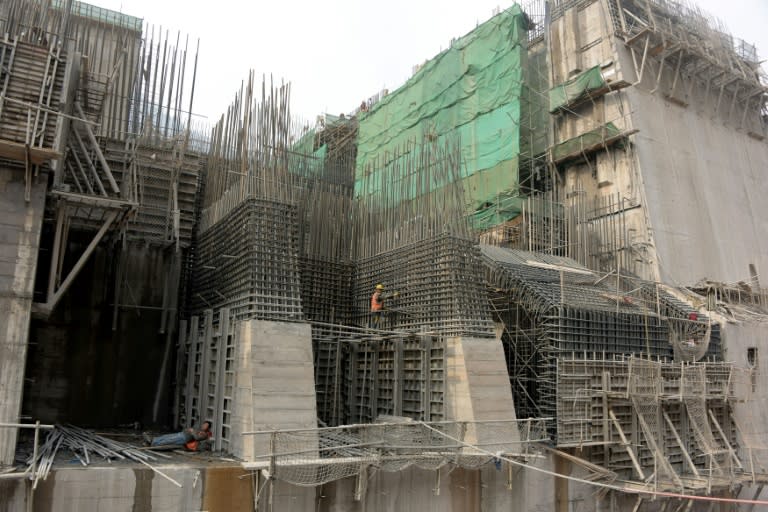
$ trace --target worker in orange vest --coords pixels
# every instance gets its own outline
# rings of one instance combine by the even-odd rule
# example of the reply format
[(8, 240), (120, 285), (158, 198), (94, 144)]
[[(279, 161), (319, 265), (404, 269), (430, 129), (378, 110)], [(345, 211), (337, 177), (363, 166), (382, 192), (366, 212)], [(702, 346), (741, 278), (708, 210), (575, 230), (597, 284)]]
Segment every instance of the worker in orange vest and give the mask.
[[(385, 298), (391, 298), (389, 297), (385, 297), (383, 284), (377, 283), (371, 297), (370, 306), (370, 322), (369, 327), (374, 328), (381, 328), (383, 324), (383, 320), (385, 313)], [(394, 292), (390, 297), (395, 298), (399, 297), (399, 292)]]

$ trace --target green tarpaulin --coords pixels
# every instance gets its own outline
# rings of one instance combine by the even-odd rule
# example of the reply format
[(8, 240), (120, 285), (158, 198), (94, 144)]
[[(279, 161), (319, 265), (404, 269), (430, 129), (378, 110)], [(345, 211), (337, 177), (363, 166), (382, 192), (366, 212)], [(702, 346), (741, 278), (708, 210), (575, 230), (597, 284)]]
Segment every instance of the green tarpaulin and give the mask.
[(612, 123), (610, 122), (593, 130), (584, 133), (554, 146), (552, 150), (552, 158), (554, 162), (565, 160), (574, 157), (578, 157), (585, 152), (594, 150), (597, 145), (610, 143), (617, 137), (621, 135), (621, 131)]
[(599, 66), (596, 66), (586, 71), (581, 73), (569, 80), (549, 90), (549, 109), (550, 113), (554, 113), (583, 98), (587, 97), (590, 92), (600, 89), (607, 85), (603, 78)]
[(522, 203), (526, 200), (514, 191), (509, 191), (496, 197), (493, 202), (487, 204), (477, 209), (470, 217), (470, 224), (475, 229), (483, 231), (491, 228), (516, 217), (522, 212)]
[[(516, 194), (518, 189), (518, 157), (520, 150), (521, 95), (527, 47), (525, 16), (518, 6), (513, 6), (454, 42), (450, 47), (428, 62), (401, 87), (387, 96), (360, 117), (356, 169), (356, 195), (376, 194), (381, 188), (381, 181), (396, 182), (400, 177), (390, 175), (392, 166), (381, 165), (407, 143), (420, 142), (427, 136), (439, 143), (457, 133), (460, 137), (462, 164), (461, 174), (468, 203), (476, 216), (480, 211), (484, 219), (491, 216), (484, 205), (492, 204), (499, 199)], [(430, 191), (403, 190), (401, 200), (407, 200)], [(515, 213), (513, 208), (503, 205), (496, 208), (497, 216)]]

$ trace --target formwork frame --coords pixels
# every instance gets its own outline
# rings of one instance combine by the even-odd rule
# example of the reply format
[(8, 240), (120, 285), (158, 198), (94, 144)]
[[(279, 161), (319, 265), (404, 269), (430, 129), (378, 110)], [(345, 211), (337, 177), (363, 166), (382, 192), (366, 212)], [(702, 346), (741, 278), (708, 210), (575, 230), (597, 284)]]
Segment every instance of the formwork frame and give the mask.
[(694, 490), (708, 494), (714, 490), (739, 485), (746, 479), (755, 481), (766, 478), (742, 463), (736, 452), (737, 431), (732, 412), (732, 404), (743, 399), (740, 390), (748, 376), (743, 370), (728, 363), (713, 362), (697, 363), (681, 363), (668, 360), (617, 356), (606, 360), (598, 354), (574, 354), (558, 359), (558, 447), (591, 447), (592, 461), (619, 473), (633, 467), (635, 477), (646, 482), (653, 481), (654, 488), (672, 490)]
[(201, 316), (195, 315), (186, 320), (180, 320), (180, 335), (176, 350), (177, 363), (175, 376), (174, 413), (174, 424), (184, 427), (198, 426), (204, 421), (210, 421), (215, 434), (213, 448), (217, 451), (228, 451), (232, 441), (233, 404), (235, 391), (235, 347), (237, 342), (235, 318), (229, 309), (225, 308), (217, 311), (207, 310)]

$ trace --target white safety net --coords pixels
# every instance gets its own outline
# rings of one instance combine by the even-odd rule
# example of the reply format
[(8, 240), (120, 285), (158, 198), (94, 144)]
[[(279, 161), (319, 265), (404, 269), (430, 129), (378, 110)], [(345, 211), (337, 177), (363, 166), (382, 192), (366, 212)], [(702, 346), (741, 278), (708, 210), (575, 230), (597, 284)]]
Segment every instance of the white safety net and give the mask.
[(548, 441), (546, 421), (541, 419), (475, 422), (412, 422), (367, 424), (313, 429), (276, 431), (255, 433), (261, 446), (269, 447), (268, 452), (259, 458), (264, 469), (268, 468), (272, 477), (295, 485), (314, 486), (356, 475), (370, 467), (385, 471), (399, 471), (412, 465), (424, 469), (437, 469), (448, 464), (468, 468), (480, 467), (501, 455), (524, 455), (532, 450), (531, 443)]

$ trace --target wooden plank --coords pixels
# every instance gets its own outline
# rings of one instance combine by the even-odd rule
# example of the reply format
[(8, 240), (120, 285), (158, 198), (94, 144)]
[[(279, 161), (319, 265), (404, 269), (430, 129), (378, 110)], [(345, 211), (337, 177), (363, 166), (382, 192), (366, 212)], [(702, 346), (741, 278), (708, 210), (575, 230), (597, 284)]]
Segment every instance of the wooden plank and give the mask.
[(15, 161), (22, 162), (26, 161), (28, 151), (30, 163), (34, 165), (40, 165), (49, 161), (61, 158), (61, 153), (52, 149), (35, 147), (29, 147), (24, 144), (5, 140), (0, 140), (0, 157)]
[(85, 206), (93, 206), (111, 209), (121, 209), (125, 207), (135, 207), (139, 204), (128, 201), (86, 194), (81, 194), (56, 190), (51, 190), (51, 194), (65, 200), (70, 203), (77, 204), (81, 204)]

